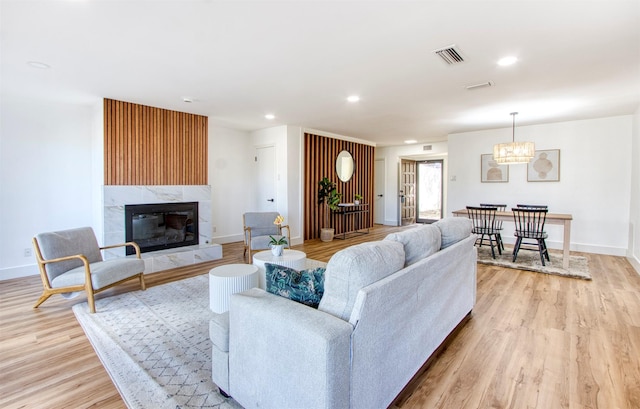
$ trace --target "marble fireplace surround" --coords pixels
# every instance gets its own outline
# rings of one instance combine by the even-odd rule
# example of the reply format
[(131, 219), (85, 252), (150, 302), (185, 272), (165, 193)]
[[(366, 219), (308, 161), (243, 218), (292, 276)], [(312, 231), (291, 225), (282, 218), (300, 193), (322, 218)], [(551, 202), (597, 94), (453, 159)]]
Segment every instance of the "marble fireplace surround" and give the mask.
[[(166, 185), (138, 186), (104, 185), (103, 190), (103, 204), (104, 232), (103, 243), (107, 245), (116, 244), (125, 242), (124, 205), (132, 204), (191, 202), (198, 202), (199, 224), (199, 245), (175, 248), (145, 253), (140, 256), (145, 262), (145, 273), (151, 273), (173, 268), (222, 258), (222, 247), (212, 242), (212, 224), (211, 185)], [(124, 248), (105, 251), (105, 258), (121, 257), (125, 255)]]

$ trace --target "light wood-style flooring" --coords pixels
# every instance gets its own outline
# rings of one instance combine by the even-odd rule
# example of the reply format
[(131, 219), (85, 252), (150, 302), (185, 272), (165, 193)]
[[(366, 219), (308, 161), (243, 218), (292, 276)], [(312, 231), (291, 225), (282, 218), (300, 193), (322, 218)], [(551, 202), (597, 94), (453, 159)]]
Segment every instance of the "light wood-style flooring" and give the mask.
[[(419, 380), (417, 387), (403, 392), (396, 408), (576, 408), (640, 408), (640, 277), (625, 258), (582, 253), (588, 258), (593, 280), (587, 281), (489, 266), (478, 265), (477, 303), (471, 318)], [(38, 309), (31, 309), (41, 292), (39, 277), (33, 276), (0, 282), (0, 408), (126, 408), (124, 403), (76, 320), (71, 309), (72, 304), (85, 301), (84, 295), (70, 301), (54, 295)], [(224, 258), (220, 260), (149, 275), (145, 278), (149, 287), (201, 274), (218, 265), (242, 262), (242, 243), (223, 245)], [(310, 258), (326, 261), (339, 249), (359, 242), (380, 239), (399, 228), (377, 226), (370, 234), (326, 243), (311, 241), (293, 248), (305, 251)], [(97, 294), (97, 299), (140, 288), (134, 282)]]

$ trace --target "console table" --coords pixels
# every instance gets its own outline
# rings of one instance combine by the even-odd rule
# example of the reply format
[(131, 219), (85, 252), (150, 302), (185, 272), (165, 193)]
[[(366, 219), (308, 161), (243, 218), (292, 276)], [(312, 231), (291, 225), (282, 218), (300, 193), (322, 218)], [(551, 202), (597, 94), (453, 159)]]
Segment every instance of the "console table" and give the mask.
[[(341, 233), (342, 237), (339, 237), (339, 233), (335, 235), (335, 238), (342, 239), (346, 239), (347, 234), (369, 234), (369, 226), (365, 227), (361, 226), (361, 222), (362, 214), (368, 215), (369, 211), (369, 204), (342, 203), (338, 205), (338, 209), (332, 212), (336, 215), (342, 215), (342, 222), (343, 232)], [(348, 225), (347, 220), (350, 215), (351, 217), (351, 222), (352, 230), (348, 230)]]

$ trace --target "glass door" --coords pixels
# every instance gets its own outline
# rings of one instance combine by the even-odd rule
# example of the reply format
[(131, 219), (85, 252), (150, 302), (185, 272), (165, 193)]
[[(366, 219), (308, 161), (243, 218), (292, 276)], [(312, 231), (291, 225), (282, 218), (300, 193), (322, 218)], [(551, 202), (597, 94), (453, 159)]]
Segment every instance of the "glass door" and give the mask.
[(399, 201), (400, 225), (404, 226), (412, 224), (416, 222), (416, 198), (415, 194), (416, 186), (416, 162), (412, 160), (408, 160), (402, 159), (400, 164), (399, 175), (399, 184), (400, 188), (399, 193)]
[(417, 204), (418, 210), (417, 223), (431, 223), (440, 220), (442, 216), (443, 188), (443, 160), (429, 160), (417, 162)]

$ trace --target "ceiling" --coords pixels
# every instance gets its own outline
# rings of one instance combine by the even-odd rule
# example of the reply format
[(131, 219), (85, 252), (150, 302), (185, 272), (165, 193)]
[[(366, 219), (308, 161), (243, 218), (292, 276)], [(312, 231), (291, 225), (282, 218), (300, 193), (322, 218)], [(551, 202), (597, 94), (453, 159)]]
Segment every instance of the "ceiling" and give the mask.
[[(632, 114), (640, 104), (640, 1), (607, 0), (503, 1), (281, 1), (117, 1), (113, 0), (1, 1), (1, 96), (92, 104), (104, 97), (208, 116), (213, 124), (247, 131), (288, 124), (369, 140), (381, 146), (400, 144), (409, 138), (422, 142), (443, 141), (452, 133), (512, 126), (510, 112), (518, 111), (517, 125), (523, 125)], [(466, 61), (449, 66), (432, 51), (453, 44)], [(507, 68), (496, 65), (498, 58), (514, 55), (520, 60)], [(466, 86), (489, 81), (494, 85), (467, 91)], [(31, 60), (51, 66), (44, 70), (26, 64)], [(349, 95), (361, 96), (357, 104), (345, 101)], [(276, 117), (268, 121), (263, 115), (271, 113)]]

